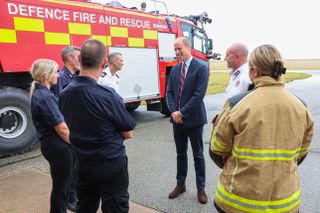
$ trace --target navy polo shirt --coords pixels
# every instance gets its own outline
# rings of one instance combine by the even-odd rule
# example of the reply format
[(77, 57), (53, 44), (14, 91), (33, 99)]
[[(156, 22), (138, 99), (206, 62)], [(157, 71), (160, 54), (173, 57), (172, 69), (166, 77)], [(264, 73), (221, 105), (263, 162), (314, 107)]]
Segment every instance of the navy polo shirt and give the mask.
[(71, 72), (64, 66), (62, 70), (60, 71), (59, 72), (59, 76), (57, 84), (52, 87), (51, 86), (51, 91), (58, 97), (63, 89), (70, 83), (75, 76), (76, 75), (71, 74)]
[(68, 147), (70, 146), (62, 140), (55, 130), (54, 126), (62, 122), (64, 122), (64, 118), (58, 107), (58, 100), (51, 91), (47, 88), (41, 85), (36, 83), (35, 90), (32, 95), (31, 100), (31, 110), (33, 122), (34, 125), (37, 130), (37, 135), (40, 141), (41, 141), (41, 145), (42, 151), (48, 151), (52, 149)]
[(80, 159), (95, 160), (112, 159), (126, 156), (125, 147), (123, 143), (124, 140), (120, 133), (133, 130), (136, 124), (132, 117), (125, 108), (121, 97), (111, 88), (99, 85), (97, 83), (94, 79), (87, 77), (77, 76), (59, 96), (59, 102), (60, 108), (70, 129), (70, 139), (72, 147), (76, 155)]

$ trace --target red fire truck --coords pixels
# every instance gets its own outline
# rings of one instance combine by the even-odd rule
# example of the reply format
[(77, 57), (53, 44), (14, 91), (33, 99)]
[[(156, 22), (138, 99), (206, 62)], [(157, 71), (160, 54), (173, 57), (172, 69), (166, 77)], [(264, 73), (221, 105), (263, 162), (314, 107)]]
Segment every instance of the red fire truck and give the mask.
[(0, 0), (0, 156), (9, 155), (22, 152), (33, 146), (36, 141), (36, 132), (32, 122), (30, 110), (30, 99), (28, 95), (28, 90), (32, 80), (29, 72), (32, 62), (39, 58), (47, 58), (55, 60), (62, 66), (60, 55), (62, 48), (68, 45), (81, 46), (84, 40), (92, 38), (102, 41), (106, 46), (108, 52), (116, 51), (123, 53), (125, 64), (120, 73), (120, 92), (129, 110), (135, 110), (144, 99), (148, 110), (159, 111), (165, 115), (169, 114), (165, 98), (166, 80), (172, 67), (177, 63), (173, 47), (175, 38), (181, 36), (189, 37), (192, 48), (192, 54), (195, 58), (208, 66), (208, 60), (212, 55), (212, 40), (208, 38), (202, 25), (211, 22), (206, 13), (196, 16), (181, 17), (174, 15), (160, 14), (156, 11), (150, 12), (144, 12), (144, 3), (141, 10), (134, 8), (126, 8), (116, 2), (105, 5), (78, 0), (71, 1), (65, 0)]

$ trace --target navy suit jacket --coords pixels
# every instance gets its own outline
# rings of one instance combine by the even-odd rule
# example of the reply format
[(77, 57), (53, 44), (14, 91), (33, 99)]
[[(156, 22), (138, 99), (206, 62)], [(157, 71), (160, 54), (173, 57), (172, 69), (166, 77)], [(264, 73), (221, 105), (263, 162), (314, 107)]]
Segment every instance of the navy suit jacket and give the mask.
[[(189, 128), (190, 128), (206, 124), (207, 122), (207, 118), (205, 106), (203, 100), (207, 89), (208, 83), (208, 79), (209, 75), (208, 68), (203, 64), (202, 64), (194, 58), (193, 58), (190, 63), (182, 92), (180, 103), (180, 112), (183, 117), (184, 125)], [(167, 101), (169, 109), (172, 113), (176, 111), (179, 111), (178, 106), (178, 93), (180, 85), (181, 62), (172, 68), (167, 88)], [(174, 122), (172, 118), (170, 122)]]

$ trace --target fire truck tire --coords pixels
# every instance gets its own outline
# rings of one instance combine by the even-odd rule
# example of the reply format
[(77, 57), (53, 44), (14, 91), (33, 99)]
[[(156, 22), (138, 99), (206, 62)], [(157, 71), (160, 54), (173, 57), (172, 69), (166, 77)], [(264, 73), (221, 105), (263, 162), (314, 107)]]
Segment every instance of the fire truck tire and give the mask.
[(30, 99), (27, 93), (21, 89), (8, 87), (6, 88), (0, 89), (0, 156), (6, 156), (21, 153), (30, 149), (36, 144), (37, 140), (36, 135), (36, 131), (33, 125), (31, 114), (30, 105)]
[(135, 111), (140, 105), (141, 101), (136, 102), (126, 103), (125, 104), (126, 109), (130, 112)]

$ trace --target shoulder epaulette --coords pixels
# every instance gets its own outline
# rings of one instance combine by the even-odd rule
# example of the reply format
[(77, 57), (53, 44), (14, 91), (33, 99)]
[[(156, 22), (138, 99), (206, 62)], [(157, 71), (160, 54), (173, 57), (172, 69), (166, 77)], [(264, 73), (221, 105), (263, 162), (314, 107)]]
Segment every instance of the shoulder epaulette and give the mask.
[(104, 78), (105, 77), (107, 73), (104, 71), (101, 73), (101, 77)]
[(237, 77), (240, 73), (242, 71), (238, 70), (232, 74), (235, 74), (233, 75)]

